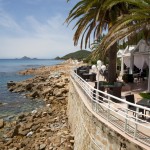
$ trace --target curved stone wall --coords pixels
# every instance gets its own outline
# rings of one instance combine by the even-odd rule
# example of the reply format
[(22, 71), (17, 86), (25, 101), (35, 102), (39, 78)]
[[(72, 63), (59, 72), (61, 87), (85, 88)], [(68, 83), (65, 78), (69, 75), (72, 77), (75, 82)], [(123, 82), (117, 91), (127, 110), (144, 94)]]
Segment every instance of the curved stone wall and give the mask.
[[(132, 138), (123, 133), (118, 133), (121, 131), (120, 130), (114, 127), (108, 122), (102, 118), (98, 116), (95, 112), (93, 112), (88, 102), (88, 98), (81, 89), (77, 86), (75, 82), (71, 79), (70, 86), (70, 88), (68, 100), (68, 119), (70, 127), (74, 136), (74, 150), (141, 150), (148, 149), (143, 145)], [(132, 140), (129, 139), (131, 138)]]

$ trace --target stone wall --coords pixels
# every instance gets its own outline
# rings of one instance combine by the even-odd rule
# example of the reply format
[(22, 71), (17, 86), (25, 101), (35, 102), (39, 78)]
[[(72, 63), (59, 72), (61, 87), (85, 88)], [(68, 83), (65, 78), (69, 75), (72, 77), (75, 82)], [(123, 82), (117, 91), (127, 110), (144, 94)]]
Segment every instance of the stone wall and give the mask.
[[(128, 139), (126, 134), (117, 132), (112, 126), (113, 125), (109, 126), (109, 123), (105, 120), (97, 115), (96, 113), (92, 111), (91, 107), (89, 107), (88, 99), (83, 92), (71, 78), (69, 93), (68, 104), (68, 118), (70, 127), (74, 136), (74, 150), (143, 150), (148, 148), (143, 148), (137, 144), (135, 140), (130, 137)], [(130, 138), (131, 139), (133, 140), (131, 142)]]

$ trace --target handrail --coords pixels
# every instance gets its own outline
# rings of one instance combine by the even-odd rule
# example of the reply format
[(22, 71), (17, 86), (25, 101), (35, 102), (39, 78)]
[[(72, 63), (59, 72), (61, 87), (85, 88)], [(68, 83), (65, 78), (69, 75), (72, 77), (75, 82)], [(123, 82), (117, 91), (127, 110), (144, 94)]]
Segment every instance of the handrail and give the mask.
[[(112, 124), (116, 126), (127, 134), (131, 136), (135, 139), (139, 141), (140, 141), (146, 145), (150, 146), (150, 136), (146, 134), (149, 133), (150, 129), (150, 124), (148, 121), (140, 119), (138, 116), (141, 115), (139, 111), (139, 109), (142, 109), (150, 112), (150, 108), (149, 108), (135, 104), (129, 102), (124, 99), (119, 98), (105, 92), (98, 90), (93, 87), (79, 76), (73, 71), (71, 71), (71, 76), (81, 88), (89, 98), (90, 101), (92, 105), (93, 110), (98, 114), (108, 121)], [(123, 127), (118, 124), (114, 122), (110, 119), (112, 117), (116, 118), (124, 124), (124, 127)], [(131, 111), (129, 108), (128, 110), (127, 105), (130, 105), (136, 107), (136, 111)], [(103, 109), (108, 114), (102, 112), (101, 114), (98, 110), (98, 108)], [(115, 103), (111, 100), (110, 99), (112, 98), (121, 102), (121, 103)], [(144, 133), (142, 131), (138, 130), (138, 127), (143, 128), (146, 130)], [(98, 98), (100, 97), (103, 99), (105, 99), (106, 103)], [(137, 116), (133, 116), (130, 112), (134, 112), (136, 115)], [(105, 96), (99, 96), (99, 93), (103, 94)], [(120, 107), (124, 110), (119, 113), (120, 111)], [(142, 114), (145, 117), (149, 117), (148, 115)], [(130, 131), (131, 129), (134, 130), (134, 134), (133, 131), (131, 134)], [(125, 104), (127, 106), (122, 106), (122, 103)], [(114, 107), (116, 106), (119, 106), (119, 108)], [(140, 138), (140, 134), (142, 137), (142, 138)], [(145, 137), (144, 139), (143, 136)], [(94, 92), (95, 90), (95, 94)]]

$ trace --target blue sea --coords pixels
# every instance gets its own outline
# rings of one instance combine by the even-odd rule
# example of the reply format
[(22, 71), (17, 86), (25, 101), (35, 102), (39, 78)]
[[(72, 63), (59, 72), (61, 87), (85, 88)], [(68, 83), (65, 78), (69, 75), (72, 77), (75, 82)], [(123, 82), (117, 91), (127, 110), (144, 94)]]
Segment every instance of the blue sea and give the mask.
[(8, 91), (7, 86), (7, 82), (12, 81), (20, 81), (29, 78), (33, 77), (30, 75), (23, 76), (18, 74), (19, 71), (24, 70), (30, 68), (37, 68), (43, 66), (50, 66), (54, 65), (59, 64), (63, 61), (61, 60), (55, 60), (37, 59), (33, 60), (33, 59), (28, 60), (16, 59), (0, 59), (0, 118), (9, 119), (14, 117), (12, 116), (14, 116), (19, 113), (24, 112), (32, 111), (32, 110), (43, 106), (44, 104), (45, 103), (41, 100), (30, 100), (26, 98), (22, 95), (18, 93), (13, 93)]

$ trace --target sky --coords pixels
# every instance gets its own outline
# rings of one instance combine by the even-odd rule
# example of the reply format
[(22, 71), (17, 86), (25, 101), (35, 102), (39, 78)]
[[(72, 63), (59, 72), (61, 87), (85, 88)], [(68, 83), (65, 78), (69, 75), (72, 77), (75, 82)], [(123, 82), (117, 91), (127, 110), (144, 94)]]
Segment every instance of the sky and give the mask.
[(69, 53), (74, 52), (80, 49), (80, 46), (74, 47), (73, 40), (73, 35), (75, 31), (72, 30), (73, 24), (68, 27), (64, 22), (67, 17), (70, 10), (79, 0), (72, 0), (68, 3), (64, 0), (0, 0), (0, 58), (20, 58), (26, 56), (33, 58), (54, 58), (58, 56), (61, 57)]

